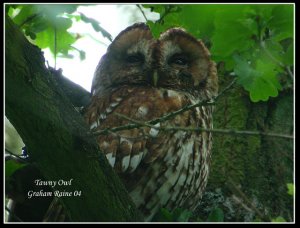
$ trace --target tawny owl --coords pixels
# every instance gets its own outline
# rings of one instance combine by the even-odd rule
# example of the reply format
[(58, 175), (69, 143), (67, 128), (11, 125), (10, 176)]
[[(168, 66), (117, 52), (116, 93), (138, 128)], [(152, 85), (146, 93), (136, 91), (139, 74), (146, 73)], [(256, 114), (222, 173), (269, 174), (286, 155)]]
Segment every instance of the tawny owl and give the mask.
[[(158, 40), (153, 37), (147, 25), (139, 23), (131, 26), (120, 33), (108, 48), (107, 53), (102, 57), (95, 73), (92, 85), (92, 100), (85, 114), (85, 118), (92, 131), (121, 126), (137, 121), (146, 122), (200, 101), (211, 99), (216, 96), (218, 88), (215, 64), (211, 61), (209, 52), (202, 42), (198, 40), (180, 28), (172, 28), (161, 34)], [(157, 124), (153, 127), (140, 127), (97, 136), (97, 141), (101, 151), (105, 154), (110, 164), (116, 171), (124, 183), (137, 207), (149, 221), (158, 210), (163, 207), (171, 210), (175, 208), (186, 208), (192, 210), (197, 206), (206, 185), (208, 176), (211, 156), (212, 138), (211, 134), (207, 132), (175, 131), (163, 131), (162, 127), (193, 127), (212, 128), (212, 106), (203, 106), (187, 111), (168, 120)]]

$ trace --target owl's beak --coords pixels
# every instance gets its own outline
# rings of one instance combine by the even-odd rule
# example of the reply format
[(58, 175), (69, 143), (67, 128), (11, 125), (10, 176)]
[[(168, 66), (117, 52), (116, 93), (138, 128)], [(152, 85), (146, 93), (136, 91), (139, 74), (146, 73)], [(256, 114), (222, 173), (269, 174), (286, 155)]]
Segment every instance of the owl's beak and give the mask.
[(152, 76), (152, 82), (154, 87), (157, 87), (158, 79), (158, 74), (156, 70), (155, 70)]

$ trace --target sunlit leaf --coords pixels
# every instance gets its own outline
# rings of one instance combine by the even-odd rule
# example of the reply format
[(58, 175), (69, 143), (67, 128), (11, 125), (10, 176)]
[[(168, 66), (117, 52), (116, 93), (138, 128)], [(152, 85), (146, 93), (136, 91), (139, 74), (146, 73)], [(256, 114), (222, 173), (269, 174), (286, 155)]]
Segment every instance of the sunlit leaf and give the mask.
[(43, 14), (47, 16), (45, 17), (52, 19), (57, 18), (57, 16), (62, 14), (64, 13), (68, 13), (70, 14), (77, 10), (78, 5), (72, 4), (35, 4), (34, 6), (38, 12), (39, 12)]
[(51, 52), (54, 53), (56, 49), (56, 53), (60, 52), (62, 53), (67, 52), (70, 48), (70, 47), (76, 40), (74, 36), (68, 32), (67, 33), (67, 29), (72, 25), (71, 19), (65, 18), (56, 18), (49, 26), (47, 29), (42, 32), (38, 33), (37, 34), (36, 44), (41, 48), (50, 48)]
[(291, 4), (287, 4), (285, 5), (277, 5), (273, 10), (272, 14), (272, 18), (268, 24), (268, 25), (271, 30), (273, 39), (277, 41), (280, 41), (287, 38), (292, 37), (293, 37), (293, 14), (294, 6)]
[(239, 56), (235, 55), (234, 58), (236, 65), (234, 71), (238, 77), (238, 83), (242, 85), (246, 90), (250, 92), (250, 97), (253, 102), (262, 101), (267, 101), (271, 95), (271, 97), (276, 97), (278, 94), (278, 90), (282, 88), (278, 81), (276, 69), (277, 69), (277, 65), (276, 65), (270, 61), (264, 61), (264, 59), (259, 59), (256, 61), (255, 68), (249, 64), (250, 63), (243, 59)]
[(281, 216), (279, 216), (271, 220), (273, 222), (286, 222), (286, 220)]
[(294, 194), (294, 184), (292, 183), (287, 183), (288, 193), (289, 195), (293, 196)]
[(250, 49), (254, 44), (254, 40), (251, 38), (254, 34), (253, 30), (255, 30), (255, 24), (251, 18), (247, 18), (244, 12), (246, 8), (241, 5), (239, 5), (234, 7), (230, 10), (221, 10), (216, 13), (215, 24), (215, 31), (212, 37), (212, 48), (211, 50), (212, 54), (220, 57), (225, 58), (231, 55), (235, 52), (240, 52)]
[(294, 63), (294, 48), (293, 43), (291, 43), (282, 57), (282, 59), (283, 63), (287, 66), (292, 66)]
[(21, 25), (22, 25), (31, 18), (36, 16), (37, 14), (36, 8), (35, 8), (31, 5), (23, 5), (19, 7), (20, 11), (13, 19), (14, 23), (15, 23), (20, 26)]
[(17, 162), (13, 160), (9, 160), (5, 162), (5, 178), (9, 178), (15, 171), (25, 166), (26, 164), (17, 163)]

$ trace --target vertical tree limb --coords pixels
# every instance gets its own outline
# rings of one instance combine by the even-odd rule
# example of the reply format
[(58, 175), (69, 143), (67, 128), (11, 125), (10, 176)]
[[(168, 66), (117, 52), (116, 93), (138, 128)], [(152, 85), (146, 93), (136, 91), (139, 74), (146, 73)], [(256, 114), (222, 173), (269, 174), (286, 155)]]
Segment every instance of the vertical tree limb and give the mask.
[(54, 190), (73, 192), (81, 190), (81, 196), (64, 197), (60, 198), (72, 221), (87, 221), (91, 222), (100, 221), (142, 221), (141, 217), (130, 198), (125, 188), (104, 157), (99, 151), (98, 147), (88, 128), (80, 115), (74, 108), (57, 84), (44, 64), (44, 59), (40, 50), (28, 42), (23, 35), (6, 15), (5, 27), (5, 113), (22, 138), (28, 149), (32, 161), (41, 171), (48, 180), (56, 181), (63, 180), (67, 181), (73, 179), (71, 185), (56, 186)]

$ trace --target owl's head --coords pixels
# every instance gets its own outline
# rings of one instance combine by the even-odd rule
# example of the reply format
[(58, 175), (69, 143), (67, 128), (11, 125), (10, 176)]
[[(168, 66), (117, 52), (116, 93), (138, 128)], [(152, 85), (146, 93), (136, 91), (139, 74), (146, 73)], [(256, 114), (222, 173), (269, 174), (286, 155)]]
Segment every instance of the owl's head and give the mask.
[(211, 97), (216, 95), (218, 88), (216, 68), (214, 62), (211, 61), (209, 52), (203, 43), (195, 38), (184, 30), (180, 28), (172, 28), (161, 34), (160, 38), (157, 40), (152, 37), (151, 32), (148, 26), (142, 23), (138, 23), (131, 26), (126, 29), (119, 34), (108, 48), (107, 52), (102, 58), (95, 73), (92, 89), (93, 94), (100, 94), (104, 91), (106, 91), (126, 85), (152, 86), (190, 93), (196, 96), (201, 96), (205, 90), (206, 96)]
[(152, 53), (155, 43), (150, 30), (148, 26), (143, 23), (137, 23), (127, 28), (120, 33), (109, 46), (105, 55), (101, 59), (97, 67), (94, 77), (92, 87), (92, 94), (98, 94), (104, 91), (120, 87), (126, 85), (149, 85), (151, 76), (153, 72), (153, 60)]

